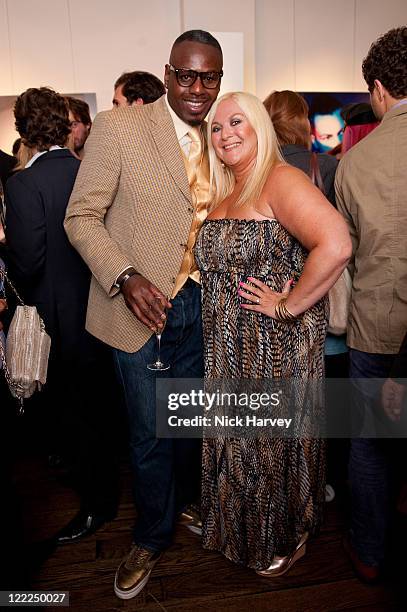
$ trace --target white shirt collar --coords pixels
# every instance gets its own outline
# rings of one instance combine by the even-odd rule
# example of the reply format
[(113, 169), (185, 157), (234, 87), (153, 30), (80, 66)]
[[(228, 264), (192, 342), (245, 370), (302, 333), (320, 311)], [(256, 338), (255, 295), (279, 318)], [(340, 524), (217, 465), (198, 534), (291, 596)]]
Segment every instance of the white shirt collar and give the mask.
[(404, 99), (400, 99), (396, 104), (394, 104), (390, 110), (391, 110), (400, 106), (407, 104), (407, 98), (402, 98)]
[(28, 162), (25, 166), (25, 168), (28, 168), (32, 166), (37, 159), (49, 151), (51, 151), (61, 149), (67, 149), (67, 147), (61, 147), (57, 145), (56, 145), (49, 147), (49, 150), (37, 152), (33, 156)]

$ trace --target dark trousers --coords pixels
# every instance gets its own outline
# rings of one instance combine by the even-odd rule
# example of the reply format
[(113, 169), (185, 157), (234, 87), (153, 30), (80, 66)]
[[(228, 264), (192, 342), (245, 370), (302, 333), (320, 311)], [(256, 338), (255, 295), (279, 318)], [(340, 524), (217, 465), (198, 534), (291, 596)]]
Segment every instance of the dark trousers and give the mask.
[[(355, 437), (351, 441), (349, 468), (349, 478), (351, 486), (351, 535), (353, 544), (361, 560), (368, 565), (377, 566), (383, 561), (389, 521), (390, 503), (390, 461), (389, 444), (392, 440), (377, 439), (373, 437)], [(361, 436), (373, 432), (369, 429), (378, 405), (380, 390), (379, 380), (364, 384), (363, 379), (382, 379), (388, 377), (395, 355), (371, 354), (352, 349), (350, 353), (350, 376), (352, 380), (352, 410), (355, 414)]]
[(155, 335), (136, 353), (128, 353), (118, 350), (114, 351), (117, 372), (124, 391), (129, 420), (131, 461), (133, 472), (133, 491), (137, 513), (137, 518), (134, 530), (134, 543), (153, 551), (163, 550), (170, 545), (176, 516), (187, 503), (194, 501), (199, 497), (200, 483), (200, 441), (187, 439), (156, 439), (156, 376), (176, 378), (203, 378), (203, 355), (200, 290), (197, 284), (190, 281), (172, 302), (173, 308), (169, 310), (167, 324), (162, 335), (161, 360), (172, 365), (170, 369), (160, 374), (147, 370), (147, 364), (155, 362), (157, 351)]
[(83, 509), (107, 517), (114, 517), (117, 511), (119, 496), (119, 445), (122, 443), (125, 417), (120, 389), (115, 377), (112, 349), (88, 334), (82, 356), (78, 361), (78, 371), (75, 384), (72, 389), (72, 405), (67, 417), (72, 437), (69, 447), (75, 446), (74, 461), (78, 488)]
[(83, 330), (70, 352), (59, 340), (57, 333), (52, 334), (53, 349), (49, 363), (47, 383), (42, 392), (36, 394), (26, 402), (26, 430), (38, 432), (37, 442), (48, 454), (60, 454), (69, 467), (69, 483), (79, 493), (82, 510), (110, 517), (117, 512), (119, 489), (118, 452), (121, 420), (124, 420), (120, 392), (114, 373), (112, 349)]

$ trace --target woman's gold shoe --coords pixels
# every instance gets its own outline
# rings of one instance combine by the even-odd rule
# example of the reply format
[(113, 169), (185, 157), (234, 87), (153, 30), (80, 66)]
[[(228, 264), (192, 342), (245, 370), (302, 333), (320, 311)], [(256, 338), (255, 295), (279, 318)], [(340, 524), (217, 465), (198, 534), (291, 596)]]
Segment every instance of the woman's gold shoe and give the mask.
[(256, 570), (256, 573), (264, 577), (275, 577), (283, 575), (291, 568), (294, 563), (305, 555), (306, 549), (306, 542), (308, 538), (308, 532), (303, 534), (303, 535), (294, 551), (289, 555), (283, 557), (275, 556), (271, 564), (267, 569), (261, 570)]

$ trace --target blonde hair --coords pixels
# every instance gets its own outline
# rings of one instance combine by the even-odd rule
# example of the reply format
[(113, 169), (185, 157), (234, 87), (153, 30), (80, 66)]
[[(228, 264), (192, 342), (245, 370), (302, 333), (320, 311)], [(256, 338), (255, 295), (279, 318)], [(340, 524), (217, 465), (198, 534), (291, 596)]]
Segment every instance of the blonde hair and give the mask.
[(275, 132), (269, 117), (261, 101), (254, 95), (243, 92), (232, 92), (223, 95), (213, 105), (208, 117), (207, 136), (210, 167), (210, 186), (213, 199), (213, 207), (217, 205), (231, 194), (235, 186), (235, 180), (232, 170), (223, 164), (217, 156), (211, 140), (213, 121), (219, 104), (228, 99), (234, 100), (246, 117), (257, 136), (257, 153), (255, 165), (235, 205), (241, 205), (258, 200), (272, 168), (284, 161), (280, 150)]
[(309, 149), (311, 145), (310, 126), (308, 118), (309, 110), (308, 104), (302, 96), (291, 90), (284, 90), (280, 92), (276, 90), (266, 98), (263, 103), (270, 116), (272, 122), (280, 145), (294, 144), (304, 146)]
[[(29, 147), (22, 138), (21, 142), (20, 147), (16, 156), (17, 163), (14, 169), (16, 171), (24, 169), (26, 165), (31, 159), (39, 150), (35, 147)], [(70, 149), (73, 154), (77, 157), (74, 151), (74, 145), (72, 131), (67, 137), (67, 140), (65, 146)]]
[(26, 165), (37, 152), (37, 149), (34, 147), (30, 147), (26, 145), (23, 139), (22, 140), (18, 152), (16, 156), (18, 162), (16, 166), (15, 165), (15, 170), (23, 170)]

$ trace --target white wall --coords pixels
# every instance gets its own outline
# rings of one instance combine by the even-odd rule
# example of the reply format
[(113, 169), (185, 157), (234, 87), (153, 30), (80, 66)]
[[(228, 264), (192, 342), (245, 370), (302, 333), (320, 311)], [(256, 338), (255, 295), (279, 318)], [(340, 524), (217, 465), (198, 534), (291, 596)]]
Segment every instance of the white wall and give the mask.
[(125, 70), (143, 69), (150, 71), (162, 78), (172, 42), (184, 29), (199, 28), (215, 32), (235, 32), (243, 34), (243, 87), (263, 98), (272, 90), (286, 88), (299, 90), (342, 91), (358, 91), (366, 89), (359, 68), (371, 42), (391, 27), (407, 24), (407, 0), (204, 0), (36, 0), (0, 0), (0, 95), (15, 95), (32, 86), (49, 85), (61, 92), (96, 92), (99, 110), (110, 107), (114, 80)]
[(171, 44), (180, 32), (180, 0), (91, 0), (0, 0), (0, 95), (14, 95), (31, 86), (49, 85), (62, 93), (70, 92), (96, 92), (99, 110), (111, 107), (114, 81), (123, 71), (141, 69), (153, 72), (162, 79)]
[(361, 63), (371, 44), (378, 36), (393, 27), (407, 25), (407, 0), (256, 0), (256, 92), (262, 99), (273, 90), (292, 89), (299, 91), (366, 91), (361, 71)]
[(182, 30), (201, 29), (213, 32), (242, 32), (244, 36), (244, 86), (247, 91), (256, 92), (255, 47), (255, 0), (180, 0), (183, 7), (182, 18)]

